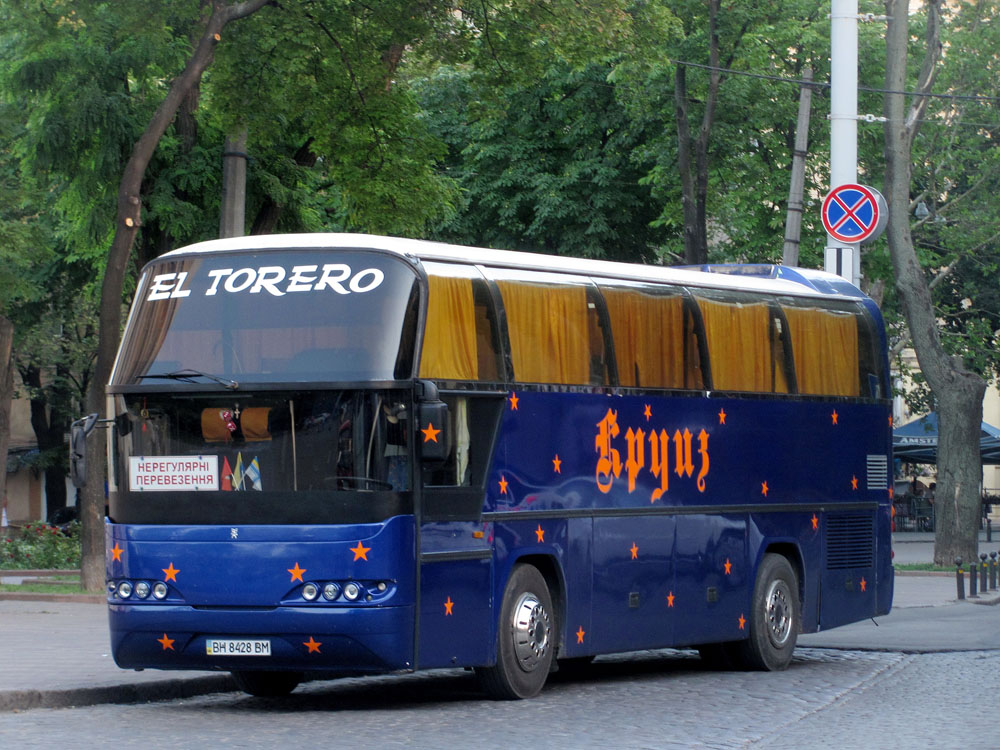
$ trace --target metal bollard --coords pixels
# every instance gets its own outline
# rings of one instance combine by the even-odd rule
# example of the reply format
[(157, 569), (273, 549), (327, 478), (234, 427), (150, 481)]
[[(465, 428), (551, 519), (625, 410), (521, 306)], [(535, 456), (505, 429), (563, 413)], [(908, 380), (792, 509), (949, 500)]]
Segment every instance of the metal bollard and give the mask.
[(953, 559), (956, 566), (956, 575), (957, 597), (960, 601), (965, 599), (965, 593), (964, 580), (962, 568), (962, 559), (960, 556)]
[(991, 543), (992, 539), (992, 524), (991, 519), (987, 517), (986, 522), (986, 541)]
[(977, 592), (978, 574), (976, 563), (974, 559), (970, 564), (969, 573), (969, 594), (968, 598), (978, 598)]
[(990, 552), (990, 590), (997, 590), (997, 551)]
[(987, 557), (987, 553), (980, 553), (980, 558), (981, 562), (980, 569), (980, 591), (984, 594), (986, 594), (988, 590), (988, 574), (986, 561)]

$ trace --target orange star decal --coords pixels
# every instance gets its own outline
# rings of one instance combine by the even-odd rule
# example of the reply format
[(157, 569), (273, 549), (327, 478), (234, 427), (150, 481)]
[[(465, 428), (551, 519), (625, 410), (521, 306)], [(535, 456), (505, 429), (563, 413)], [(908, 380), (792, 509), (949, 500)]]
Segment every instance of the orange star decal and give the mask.
[(740, 630), (744, 630), (745, 628), (746, 620), (743, 614), (741, 614), (738, 621)]
[(162, 569), (165, 575), (165, 581), (174, 581), (176, 584), (176, 576), (178, 572), (179, 574), (179, 569), (175, 569), (171, 561), (167, 569)]
[(516, 395), (516, 393), (512, 393), (508, 400), (511, 403), (511, 411), (518, 410), (518, 405), (519, 399)]
[(539, 543), (544, 543), (544, 536), (545, 532), (539, 524), (534, 533), (536, 534), (538, 544)]
[(503, 474), (499, 482), (500, 491), (502, 495), (506, 495), (507, 491), (508, 483)]
[(577, 642), (579, 644), (583, 644), (584, 642), (585, 631), (583, 629), (581, 625), (577, 632), (576, 630)]
[(445, 616), (453, 616), (453, 609), (454, 603), (449, 596), (444, 603), (445, 612)]
[(815, 513), (812, 517), (811, 520), (812, 527), (813, 531), (818, 530), (818, 524), (819, 520)]
[(112, 559), (120, 562), (122, 558), (121, 557), (124, 550), (116, 542), (114, 546), (111, 551)]
[(291, 575), (291, 581), (297, 581), (303, 582), (303, 575), (306, 569), (300, 567), (296, 561), (292, 569), (286, 569)]
[(889, 486), (888, 491), (888, 495), (891, 500), (894, 496), (894, 488)]
[(630, 549), (631, 555), (631, 559), (634, 559), (633, 560), (637, 559), (638, 549), (637, 545), (633, 542), (633, 544)]
[(761, 487), (762, 485), (761, 493), (766, 497), (770, 488), (769, 489), (768, 485), (766, 481), (763, 481)]
[(438, 443), (437, 437), (441, 430), (434, 428), (433, 424), (429, 421), (428, 427), (421, 430), (424, 436), (424, 443), (433, 442)]
[(651, 418), (651, 406), (648, 404), (646, 404), (643, 413), (648, 422)]
[(321, 653), (320, 647), (322, 644), (322, 642), (317, 642), (312, 635), (309, 640), (302, 643), (307, 647), (308, 651), (307, 653)]
[(893, 417), (890, 415), (888, 418), (888, 423), (890, 428), (894, 427), (893, 426)]
[(852, 476), (851, 485), (853, 490), (857, 490), (858, 488), (858, 479), (856, 476)]
[(837, 411), (835, 410), (834, 410), (831, 415), (832, 423), (833, 425), (837, 425), (839, 416)]
[(173, 643), (174, 645), (175, 640), (168, 637), (165, 632), (161, 638), (156, 640), (161, 644), (163, 650), (174, 650)]
[(354, 561), (361, 559), (368, 561), (367, 554), (371, 549), (370, 547), (364, 547), (360, 540), (355, 548), (350, 548), (350, 551), (354, 553)]
[(555, 474), (556, 473), (561, 473), (561, 465), (562, 461), (557, 454), (556, 454), (552, 462), (553, 464)]
[(724, 409), (720, 409), (720, 412), (718, 413), (719, 423), (721, 425), (726, 424), (726, 419), (727, 415)]
[(673, 608), (674, 604), (675, 596), (671, 590), (667, 596), (668, 608)]
[(727, 558), (724, 564), (724, 571), (726, 575), (731, 575), (732, 565), (731, 561)]
[(860, 588), (862, 592), (865, 592), (867, 587), (867, 582), (866, 580), (863, 576), (860, 581)]

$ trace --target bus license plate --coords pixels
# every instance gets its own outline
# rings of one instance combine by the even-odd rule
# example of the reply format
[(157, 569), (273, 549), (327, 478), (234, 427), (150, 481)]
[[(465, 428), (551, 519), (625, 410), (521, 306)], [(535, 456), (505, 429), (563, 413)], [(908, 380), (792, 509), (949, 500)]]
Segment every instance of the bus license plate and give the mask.
[(271, 656), (271, 645), (269, 640), (240, 639), (209, 639), (206, 643), (206, 655), (219, 656)]

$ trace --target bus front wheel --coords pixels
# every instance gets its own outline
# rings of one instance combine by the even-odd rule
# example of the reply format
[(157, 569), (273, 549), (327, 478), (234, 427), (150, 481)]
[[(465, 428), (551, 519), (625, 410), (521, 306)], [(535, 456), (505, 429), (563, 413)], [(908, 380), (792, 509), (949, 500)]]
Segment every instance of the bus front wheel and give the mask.
[(235, 671), (231, 673), (239, 689), (251, 695), (258, 697), (282, 697), (291, 693), (300, 683), (302, 679), (302, 674), (297, 672), (253, 671)]
[(767, 553), (763, 558), (759, 567), (754, 589), (751, 615), (749, 619), (749, 639), (739, 642), (740, 661), (749, 668), (770, 671), (786, 669), (791, 661), (800, 627), (800, 611), (797, 576), (790, 562), (782, 555)]
[(517, 564), (513, 570), (505, 588), (499, 622), (496, 665), (477, 669), (480, 684), (488, 695), (496, 699), (509, 700), (529, 698), (538, 694), (544, 685), (552, 665), (557, 631), (551, 597), (544, 578), (534, 566)]

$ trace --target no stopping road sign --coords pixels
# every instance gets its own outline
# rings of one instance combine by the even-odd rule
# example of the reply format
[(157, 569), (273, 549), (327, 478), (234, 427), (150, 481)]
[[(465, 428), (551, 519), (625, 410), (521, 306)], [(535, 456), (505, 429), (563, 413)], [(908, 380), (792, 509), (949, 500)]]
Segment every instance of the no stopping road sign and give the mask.
[(885, 200), (877, 189), (857, 184), (844, 184), (833, 189), (825, 198), (822, 208), (822, 219), (825, 229), (835, 240), (848, 244), (859, 244), (872, 241), (879, 236), (884, 229), (887, 218), (887, 209)]

